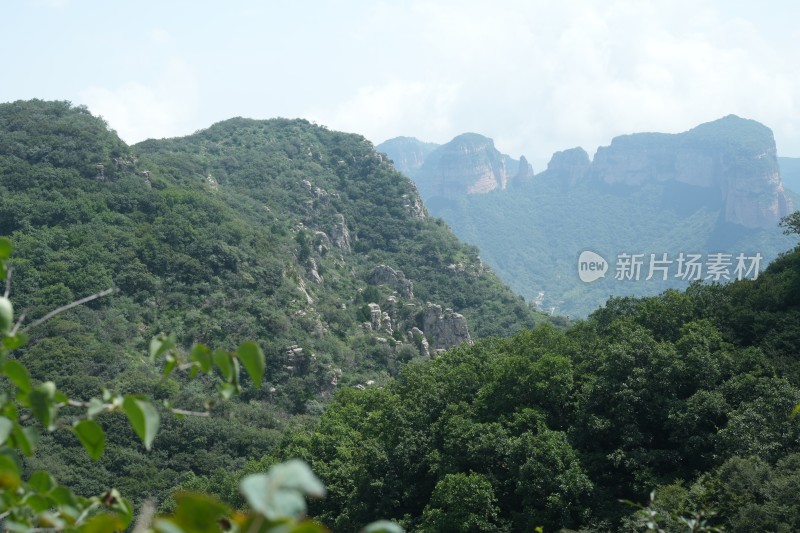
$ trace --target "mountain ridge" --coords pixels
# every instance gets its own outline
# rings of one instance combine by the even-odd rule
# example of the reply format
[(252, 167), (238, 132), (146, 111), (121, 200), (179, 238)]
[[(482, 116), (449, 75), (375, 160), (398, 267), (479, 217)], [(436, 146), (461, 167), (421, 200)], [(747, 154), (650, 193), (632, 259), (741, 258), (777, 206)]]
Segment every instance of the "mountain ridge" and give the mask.
[[(589, 285), (578, 280), (577, 257), (587, 249), (612, 259), (620, 254), (669, 254), (676, 257), (682, 252), (762, 254), (766, 263), (789, 245), (789, 239), (781, 235), (776, 223), (793, 209), (792, 194), (784, 191), (772, 131), (757, 122), (731, 115), (678, 134), (640, 133), (615, 137), (607, 147), (600, 147), (592, 160), (582, 147), (554, 153), (546, 169), (504, 191), (498, 187), (484, 194), (472, 194), (453, 188), (446, 197), (422, 186), (420, 190), (432, 215), (443, 217), (460, 238), (479, 247), (483, 259), (513, 288), (545, 309), (580, 317), (585, 316), (612, 295), (650, 296), (668, 288), (681, 288), (679, 280), (669, 279), (662, 283), (615, 283), (613, 265), (609, 276)], [(474, 174), (467, 171), (461, 182), (470, 183)], [(410, 177), (420, 182), (419, 173)]]
[(125, 494), (137, 500), (148, 495), (164, 501), (178, 479), (242, 467), (247, 459), (267, 455), (289, 425), (315, 419), (337, 389), (379, 385), (410, 361), (428, 360), (456, 343), (512, 332), (547, 320), (506, 287), (479, 259), (476, 249), (459, 242), (442, 221), (428, 216), (412, 182), (400, 174), (361, 136), (331, 131), (303, 120), (231, 118), (187, 137), (147, 141), (128, 147), (101, 119), (70, 103), (33, 100), (0, 105), (0, 233), (14, 242), (12, 300), (17, 313), (35, 319), (78, 298), (116, 286), (118, 294), (60, 314), (36, 330), (26, 348), (14, 352), (36, 381), (51, 380), (68, 395), (79, 398), (102, 389), (139, 393), (199, 412), (215, 380), (200, 380), (183, 389), (178, 378), (163, 378), (145, 356), (150, 338), (161, 331), (174, 333), (181, 347), (199, 342), (215, 347), (237, 346), (243, 341), (257, 341), (267, 356), (266, 378), (260, 390), (245, 380), (240, 400), (212, 407), (224, 422), (165, 419), (155, 445), (159, 454), (143, 454), (129, 426), (113, 415), (99, 417), (109, 436), (107, 451), (98, 463), (83, 464), (77, 440), (45, 435), (39, 456), (27, 459), (26, 469), (46, 469), (84, 496), (103, 493), (110, 473)]

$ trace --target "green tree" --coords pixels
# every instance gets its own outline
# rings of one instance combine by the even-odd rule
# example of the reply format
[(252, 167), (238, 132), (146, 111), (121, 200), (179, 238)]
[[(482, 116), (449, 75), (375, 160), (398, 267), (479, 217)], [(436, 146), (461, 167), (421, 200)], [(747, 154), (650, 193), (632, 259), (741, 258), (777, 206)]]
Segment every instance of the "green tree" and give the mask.
[(498, 508), (492, 485), (484, 476), (476, 473), (457, 473), (446, 475), (437, 483), (430, 500), (424, 510), (419, 528), (420, 533), (485, 533), (506, 531), (501, 522)]

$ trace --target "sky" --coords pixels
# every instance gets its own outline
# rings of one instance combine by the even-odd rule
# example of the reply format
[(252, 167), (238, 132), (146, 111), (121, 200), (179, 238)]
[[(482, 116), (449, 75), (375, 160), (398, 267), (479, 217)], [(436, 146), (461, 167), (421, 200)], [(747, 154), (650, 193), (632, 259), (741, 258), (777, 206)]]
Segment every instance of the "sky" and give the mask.
[(591, 155), (615, 136), (640, 131), (680, 132), (729, 114), (758, 120), (774, 130), (779, 156), (800, 156), (800, 2), (755, 2), (731, 0), (558, 0), (440, 0), (194, 1), (164, 0), (5, 0), (0, 18), (0, 103), (33, 98), (70, 101), (100, 115), (127, 142), (187, 135), (233, 116), (305, 118), (332, 129), (358, 133), (377, 144), (395, 136), (408, 136), (443, 144), (462, 132), (476, 132), (492, 138), (503, 153), (527, 157), (540, 172), (553, 152), (581, 145)]

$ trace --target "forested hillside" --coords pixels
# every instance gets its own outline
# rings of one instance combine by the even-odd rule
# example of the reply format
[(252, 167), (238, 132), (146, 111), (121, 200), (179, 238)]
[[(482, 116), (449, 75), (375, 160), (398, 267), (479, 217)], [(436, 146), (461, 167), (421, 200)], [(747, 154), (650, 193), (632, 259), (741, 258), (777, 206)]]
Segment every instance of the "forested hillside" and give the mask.
[(99, 463), (89, 463), (72, 434), (57, 432), (45, 438), (39, 452), (25, 463), (28, 469), (45, 468), (80, 494), (98, 494), (113, 479), (116, 487), (135, 499), (150, 495), (163, 504), (176, 479), (230, 470), (270, 451), (287, 426), (313, 420), (336, 389), (380, 385), (409, 361), (426, 358), (461, 341), (493, 335), (507, 335), (543, 320), (481, 264), (475, 248), (460, 244), (443, 223), (428, 216), (411, 182), (393, 169), (363, 137), (330, 131), (301, 120), (228, 120), (185, 138), (125, 145), (102, 120), (66, 102), (27, 101), (0, 105), (0, 233), (13, 241), (11, 300), (26, 324), (71, 301), (113, 286), (117, 293), (61, 315), (32, 330), (29, 345), (15, 353), (37, 380), (51, 380), (71, 397), (87, 398), (105, 387), (119, 393), (142, 392), (184, 408), (201, 411), (215, 381), (206, 379), (183, 388), (141, 358), (151, 337), (160, 332), (174, 333), (182, 347), (198, 342), (230, 349), (245, 340), (258, 341), (268, 358), (266, 383), (257, 391), (246, 383), (240, 400), (211, 408), (212, 419), (166, 418), (151, 454), (146, 454), (123, 418), (109, 414), (99, 418), (111, 439)]
[[(620, 498), (647, 504), (651, 490), (656, 492), (654, 507), (668, 531), (688, 531), (672, 514), (689, 517), (708, 508), (720, 513), (708, 525), (723, 525), (727, 531), (796, 531), (800, 526), (797, 485), (800, 480), (800, 422), (790, 415), (800, 400), (800, 369), (796, 352), (800, 341), (800, 247), (776, 260), (760, 278), (724, 286), (695, 284), (685, 292), (669, 291), (655, 298), (614, 298), (585, 321), (565, 330), (545, 327), (454, 349), (435, 361), (407, 366), (396, 379), (379, 389), (340, 391), (313, 434), (297, 433), (281, 446), (282, 454), (306, 458), (331, 490), (328, 497), (316, 505), (315, 512), (338, 531), (353, 531), (374, 517), (395, 517), (411, 531), (532, 531), (539, 525), (546, 531), (643, 531)], [(222, 478), (202, 487), (223, 489), (230, 484)], [(274, 457), (248, 466), (254, 471), (273, 461)]]

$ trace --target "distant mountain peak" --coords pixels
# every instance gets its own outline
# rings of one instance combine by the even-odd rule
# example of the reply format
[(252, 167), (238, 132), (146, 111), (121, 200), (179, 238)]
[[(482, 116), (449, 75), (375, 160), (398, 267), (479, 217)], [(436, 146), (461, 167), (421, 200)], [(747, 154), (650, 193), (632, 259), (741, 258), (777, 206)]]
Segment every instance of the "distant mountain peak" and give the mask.
[(387, 140), (377, 146), (376, 150), (387, 154), (394, 164), (395, 168), (407, 176), (412, 176), (422, 165), (426, 157), (439, 146), (438, 144), (425, 142), (413, 137), (402, 136)]
[(725, 221), (750, 228), (763, 228), (772, 227), (793, 208), (785, 193), (781, 181), (774, 138), (771, 130), (759, 122), (730, 115), (720, 119), (700, 125), (688, 131), (676, 134), (656, 133), (637, 133), (614, 138), (609, 146), (598, 148), (590, 170), (593, 179), (608, 185), (640, 186), (652, 182), (672, 182), (707, 189), (718, 189), (720, 202), (724, 205)]

